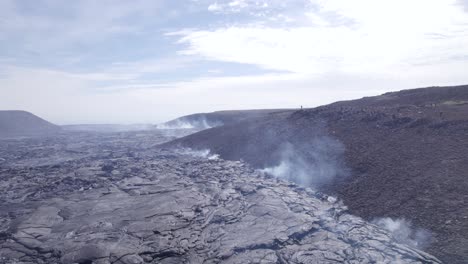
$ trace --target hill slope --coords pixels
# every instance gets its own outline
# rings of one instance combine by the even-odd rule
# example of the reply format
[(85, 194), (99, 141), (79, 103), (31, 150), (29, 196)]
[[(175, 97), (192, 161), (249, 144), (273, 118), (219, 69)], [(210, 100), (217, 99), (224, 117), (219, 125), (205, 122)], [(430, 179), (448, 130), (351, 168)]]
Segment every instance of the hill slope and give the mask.
[(327, 192), (337, 194), (349, 207), (351, 212), (370, 220), (379, 217), (393, 217), (409, 219), (414, 225), (430, 230), (434, 236), (429, 251), (448, 263), (464, 263), (468, 258), (468, 154), (468, 86), (438, 87), (408, 90), (357, 100), (342, 102), (307, 110), (285, 112), (202, 131), (170, 143), (163, 146), (183, 146), (198, 149), (208, 149), (224, 158), (236, 160), (243, 159), (257, 168), (268, 168), (266, 172), (273, 172), (297, 181), (315, 186)]
[(58, 132), (61, 128), (45, 120), (28, 112), (24, 111), (0, 111), (0, 136), (15, 136), (32, 135), (36, 135), (52, 133)]
[(201, 129), (205, 129), (229, 124), (234, 123), (252, 118), (256, 118), (265, 116), (277, 112), (287, 111), (289, 110), (273, 109), (267, 109), (263, 110), (242, 110), (222, 111), (218, 111), (210, 113), (201, 113), (189, 115), (177, 118), (173, 120), (166, 122), (162, 124), (156, 125), (157, 128), (164, 129), (182, 128), (186, 129), (188, 128)]

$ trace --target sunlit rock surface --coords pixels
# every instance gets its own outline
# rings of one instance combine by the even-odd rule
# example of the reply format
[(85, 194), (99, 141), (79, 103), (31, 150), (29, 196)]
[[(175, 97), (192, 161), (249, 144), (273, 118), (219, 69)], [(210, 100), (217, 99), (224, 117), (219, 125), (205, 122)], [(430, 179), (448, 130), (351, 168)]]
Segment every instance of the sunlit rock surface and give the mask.
[(117, 263), (121, 264), (154, 263), (440, 263), (434, 257), (410, 247), (396, 243), (389, 233), (356, 217), (347, 214), (344, 206), (327, 196), (292, 184), (267, 177), (240, 162), (205, 158), (204, 154), (156, 149), (155, 145), (168, 139), (167, 135), (153, 131), (103, 134), (85, 133), (62, 134), (58, 137), (0, 141), (0, 263)]

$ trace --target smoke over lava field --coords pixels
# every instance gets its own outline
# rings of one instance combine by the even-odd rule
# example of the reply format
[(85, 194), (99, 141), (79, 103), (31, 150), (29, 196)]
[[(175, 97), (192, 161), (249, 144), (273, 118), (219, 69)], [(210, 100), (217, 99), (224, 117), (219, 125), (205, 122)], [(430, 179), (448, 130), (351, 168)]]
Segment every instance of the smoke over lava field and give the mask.
[[(354, 101), (340, 102), (312, 109), (249, 111), (227, 111), (193, 115), (156, 126), (69, 126), (31, 135), (6, 133), (0, 140), (0, 262), (5, 263), (296, 263), (462, 263), (467, 259), (467, 209), (466, 154), (468, 150), (468, 86), (408, 90)], [(12, 118), (4, 118), (2, 126), (8, 125)], [(30, 124), (23, 127), (30, 132)]]
[(415, 245), (403, 245), (388, 231), (347, 213), (346, 207), (334, 198), (289, 182), (270, 177), (251, 168), (243, 162), (222, 160), (203, 151), (196, 152), (184, 149), (159, 150), (154, 146), (169, 139), (159, 131), (146, 132), (100, 133), (81, 132), (29, 139), (6, 139), (1, 141), (2, 164), (0, 172), (1, 213), (0, 234), (0, 260), (4, 263), (304, 263), (368, 262), (389, 263), (441, 263), (436, 258), (416, 249)]

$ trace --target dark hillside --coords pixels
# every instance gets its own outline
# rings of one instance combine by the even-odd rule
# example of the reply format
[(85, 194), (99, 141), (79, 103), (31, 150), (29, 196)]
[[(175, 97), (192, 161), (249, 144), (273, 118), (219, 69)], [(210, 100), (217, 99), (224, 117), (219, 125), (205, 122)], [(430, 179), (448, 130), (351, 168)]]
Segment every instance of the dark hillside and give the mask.
[(293, 157), (303, 160), (308, 164), (305, 168), (314, 178), (310, 183), (329, 193), (337, 194), (349, 207), (351, 212), (369, 220), (379, 217), (406, 218), (416, 226), (430, 230), (433, 234), (433, 240), (428, 251), (437, 256), (447, 263), (465, 263), (468, 258), (468, 86), (436, 87), (389, 93), (380, 96), (342, 102), (307, 110), (284, 112), (202, 131), (165, 145), (180, 145), (197, 149), (209, 149), (227, 159), (243, 159), (259, 169), (279, 164), (284, 157), (284, 145), (288, 143), (294, 151)]

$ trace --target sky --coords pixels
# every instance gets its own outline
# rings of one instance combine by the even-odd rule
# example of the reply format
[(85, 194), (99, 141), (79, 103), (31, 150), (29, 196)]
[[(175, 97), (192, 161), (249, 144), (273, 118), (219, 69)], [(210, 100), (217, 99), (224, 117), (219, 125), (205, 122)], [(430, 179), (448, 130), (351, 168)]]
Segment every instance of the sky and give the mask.
[(0, 0), (0, 110), (27, 110), (57, 124), (108, 123), (157, 123), (191, 113), (233, 109), (285, 108), (312, 107), (338, 101), (377, 95), (385, 92), (420, 87), (468, 84), (468, 0), (184, 0), (78, 0), (74, 1), (52, 0)]

